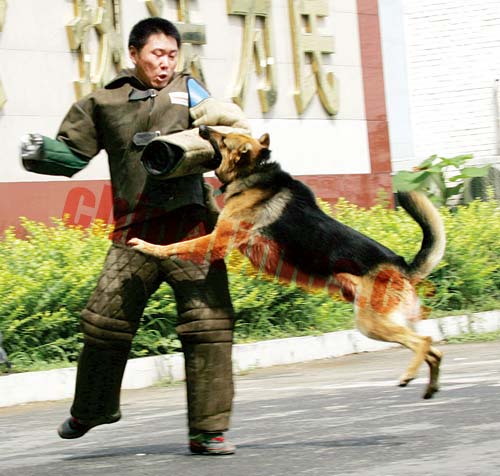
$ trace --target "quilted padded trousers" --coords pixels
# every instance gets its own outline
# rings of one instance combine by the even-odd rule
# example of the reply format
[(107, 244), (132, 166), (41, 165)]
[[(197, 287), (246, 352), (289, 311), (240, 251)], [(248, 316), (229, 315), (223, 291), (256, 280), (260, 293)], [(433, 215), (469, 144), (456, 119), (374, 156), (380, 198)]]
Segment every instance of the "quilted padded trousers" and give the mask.
[(84, 336), (84, 347), (79, 359), (75, 395), (70, 414), (82, 422), (91, 424), (115, 421), (120, 418), (120, 391), (123, 374), (133, 339), (148, 299), (157, 289), (163, 280), (173, 288), (177, 303), (178, 320), (176, 329), (180, 338), (185, 359), (189, 431), (219, 432), (228, 429), (234, 391), (233, 386), (231, 353), (234, 315), (229, 293), (226, 269), (223, 261), (201, 265), (179, 260), (161, 260), (145, 255), (119, 244), (112, 244), (105, 261), (104, 267), (97, 285), (82, 315), (82, 325)]

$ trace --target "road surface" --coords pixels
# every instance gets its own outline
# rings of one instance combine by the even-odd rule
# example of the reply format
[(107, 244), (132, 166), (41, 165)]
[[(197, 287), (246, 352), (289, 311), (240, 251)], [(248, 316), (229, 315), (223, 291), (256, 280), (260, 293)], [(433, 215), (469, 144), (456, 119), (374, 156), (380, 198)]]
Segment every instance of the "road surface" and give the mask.
[(123, 392), (123, 419), (117, 423), (96, 428), (79, 440), (60, 440), (54, 430), (68, 412), (70, 401), (30, 404), (0, 409), (0, 476), (164, 476), (171, 475), (194, 476), (292, 476), (296, 475), (381, 476), (403, 475), (460, 476), (491, 476), (500, 474), (500, 342), (489, 343), (437, 346), (445, 352), (442, 370), (442, 390), (430, 401), (421, 400), (428, 369), (422, 369), (420, 377), (405, 388), (396, 387), (396, 382), (411, 357), (410, 351), (399, 348), (301, 364), (256, 370), (236, 377), (237, 394), (231, 430), (227, 436), (239, 446), (236, 455), (220, 457), (192, 456), (187, 452), (186, 437), (185, 394), (183, 384)]

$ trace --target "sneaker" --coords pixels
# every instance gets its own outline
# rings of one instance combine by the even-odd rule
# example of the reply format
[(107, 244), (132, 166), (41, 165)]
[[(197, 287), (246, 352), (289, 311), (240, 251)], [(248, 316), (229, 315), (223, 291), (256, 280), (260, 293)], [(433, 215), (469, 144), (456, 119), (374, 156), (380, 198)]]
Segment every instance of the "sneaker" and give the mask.
[(225, 439), (223, 433), (199, 433), (195, 435), (190, 434), (189, 439), (189, 443), (190, 451), (195, 454), (210, 455), (229, 455), (235, 453), (236, 447)]
[(82, 437), (85, 434), (92, 428), (99, 425), (104, 424), (108, 424), (113, 423), (117, 421), (121, 418), (121, 414), (108, 419), (100, 419), (90, 424), (83, 423), (74, 417), (69, 417), (58, 427), (57, 431), (60, 437), (64, 439), (73, 439)]

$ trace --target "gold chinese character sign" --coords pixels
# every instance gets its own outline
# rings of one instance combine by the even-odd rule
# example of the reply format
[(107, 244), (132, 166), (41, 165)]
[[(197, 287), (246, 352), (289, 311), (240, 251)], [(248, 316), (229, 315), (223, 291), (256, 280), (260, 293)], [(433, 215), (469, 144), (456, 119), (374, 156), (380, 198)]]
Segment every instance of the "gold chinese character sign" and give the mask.
[[(232, 15), (239, 15), (244, 17), (244, 28), (239, 69), (232, 96), (233, 101), (243, 108), (248, 81), (249, 70), (253, 57), (256, 71), (261, 83), (258, 87), (258, 92), (262, 111), (267, 113), (277, 100), (277, 94), (275, 64), (272, 43), (271, 0), (227, 0), (228, 13)], [(261, 18), (263, 25), (262, 30), (257, 27), (257, 18)]]
[[(334, 53), (334, 42), (333, 37), (319, 34), (317, 21), (318, 17), (328, 17), (328, 0), (289, 0), (289, 9), (293, 49), (296, 88), (294, 94), (297, 110), (299, 114), (303, 113), (317, 92), (324, 108), (331, 116), (338, 112), (338, 85), (333, 73), (324, 71), (322, 60), (322, 55)], [(310, 72), (307, 72), (306, 56), (310, 58)]]
[[(199, 79), (203, 82), (205, 81), (200, 59), (195, 50), (194, 45), (202, 45), (206, 44), (206, 40), (205, 25), (201, 24), (195, 24), (190, 21), (189, 0), (177, 0), (178, 22), (173, 22), (179, 31), (182, 39), (182, 46), (179, 61), (176, 69), (180, 71), (185, 69), (189, 70), (191, 74)], [(154, 16), (162, 16), (164, 4), (165, 0), (146, 0), (146, 4), (151, 15)]]
[[(70, 48), (79, 54), (79, 78), (75, 83), (75, 90), (77, 98), (81, 98), (95, 89), (101, 87), (115, 75), (117, 71), (123, 67), (124, 57), (121, 36), (121, 0), (97, 0), (97, 6), (90, 6), (87, 0), (73, 0), (75, 17), (66, 27)], [(98, 35), (98, 43), (97, 54), (93, 56), (90, 46), (90, 36), (93, 31)]]
[(0, 30), (1, 32), (5, 21), (5, 20), (7, 5), (7, 0), (0, 0)]
[[(7, 6), (7, 0), (0, 0), (0, 31), (2, 31), (5, 21)], [(6, 100), (6, 95), (3, 87), (1, 81), (0, 82), (0, 109), (2, 109), (7, 99)]]

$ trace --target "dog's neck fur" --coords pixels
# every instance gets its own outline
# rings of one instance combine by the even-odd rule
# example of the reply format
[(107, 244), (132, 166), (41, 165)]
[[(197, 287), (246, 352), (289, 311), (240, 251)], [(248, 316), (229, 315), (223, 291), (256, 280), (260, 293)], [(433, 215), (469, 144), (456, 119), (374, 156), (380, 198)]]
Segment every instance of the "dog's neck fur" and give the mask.
[(282, 171), (280, 165), (276, 162), (267, 162), (258, 166), (256, 170), (249, 175), (243, 177), (239, 177), (235, 180), (229, 183), (223, 185), (222, 189), (224, 190), (226, 200), (227, 200), (234, 196), (239, 194), (245, 190), (252, 188), (259, 184), (270, 181), (269, 178), (269, 173), (278, 173)]

